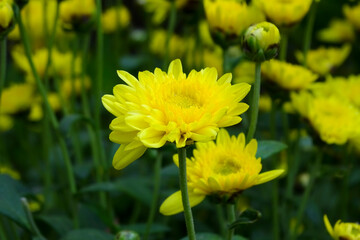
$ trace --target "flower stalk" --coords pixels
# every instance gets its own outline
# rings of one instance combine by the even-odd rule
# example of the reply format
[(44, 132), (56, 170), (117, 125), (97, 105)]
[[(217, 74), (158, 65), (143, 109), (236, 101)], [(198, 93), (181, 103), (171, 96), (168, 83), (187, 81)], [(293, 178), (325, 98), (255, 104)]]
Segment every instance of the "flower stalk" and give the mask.
[[(236, 215), (235, 211), (236, 213), (235, 205), (233, 204), (227, 204), (226, 209), (227, 207), (228, 223), (229, 225), (233, 223), (236, 219)], [(234, 233), (235, 229), (233, 228), (228, 230), (227, 240), (232, 240), (233, 238)]]
[(6, 73), (6, 69), (7, 61), (6, 63), (7, 44), (7, 40), (5, 36), (1, 41), (0, 39), (0, 102), (1, 100), (1, 95), (3, 87), (5, 83)]
[(189, 240), (195, 240), (196, 238), (195, 233), (194, 222), (190, 205), (188, 191), (187, 181), (186, 164), (186, 147), (182, 147), (184, 148), (178, 148), (179, 162), (179, 167), (180, 187), (182, 199), (182, 202), (184, 209), (185, 220), (187, 229), (188, 235)]
[(318, 2), (316, 1), (315, 0), (312, 4), (308, 18), (307, 24), (306, 26), (304, 40), (304, 44), (303, 49), (304, 59), (302, 64), (306, 67), (307, 65), (307, 54), (310, 48), (312, 38), (312, 34), (314, 25), (317, 7)]

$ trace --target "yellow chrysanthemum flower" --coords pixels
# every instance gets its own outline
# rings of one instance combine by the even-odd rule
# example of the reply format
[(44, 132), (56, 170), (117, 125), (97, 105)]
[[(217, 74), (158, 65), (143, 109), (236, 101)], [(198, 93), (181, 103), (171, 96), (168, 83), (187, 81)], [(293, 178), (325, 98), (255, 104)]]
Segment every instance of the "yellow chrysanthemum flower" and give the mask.
[(268, 19), (279, 27), (284, 26), (290, 26), (299, 22), (300, 22), (307, 13), (312, 3), (312, 0), (260, 0), (259, 3)]
[[(321, 47), (315, 50), (310, 50), (307, 54), (307, 62), (306, 60), (307, 65), (312, 71), (321, 75), (325, 75), (332, 71), (336, 67), (340, 66), (346, 59), (349, 55), (351, 51), (351, 45), (346, 44), (339, 48), (329, 48)], [(302, 52), (299, 51), (294, 54), (299, 62), (304, 62), (304, 57)]]
[(349, 140), (359, 135), (360, 131), (359, 127), (360, 123), (360, 112), (356, 107), (349, 103), (347, 101), (336, 96), (329, 96), (313, 93), (305, 91), (298, 93), (292, 93), (291, 98), (292, 104), (295, 110), (303, 117), (307, 119), (313, 128), (318, 134), (322, 140), (328, 144), (335, 144), (340, 145), (344, 144)]
[(80, 29), (85, 25), (85, 29), (93, 17), (95, 13), (96, 9), (96, 5), (94, 0), (65, 0), (60, 3), (60, 19), (62, 20), (63, 26), (64, 28), (69, 29), (75, 30)]
[(355, 37), (355, 32), (353, 27), (349, 22), (345, 20), (336, 19), (331, 21), (329, 27), (321, 30), (318, 33), (318, 39), (325, 42), (335, 43), (350, 42), (354, 41)]
[(282, 88), (289, 90), (298, 90), (306, 88), (313, 82), (318, 78), (318, 75), (313, 73), (309, 70), (303, 67), (298, 65), (294, 65), (289, 63), (273, 59), (263, 63), (262, 66), (261, 71), (265, 79), (274, 82)]
[(13, 11), (11, 5), (11, 4), (6, 1), (0, 1), (0, 30), (8, 28), (13, 19)]
[(265, 20), (263, 13), (259, 9), (254, 6), (248, 6), (245, 1), (229, 0), (204, 0), (204, 7), (208, 23), (209, 23), (211, 31), (220, 31), (226, 35), (233, 36), (238, 36), (251, 25)]
[[(167, 16), (169, 11), (170, 11), (171, 5), (171, 1), (169, 0), (139, 0), (139, 2), (145, 5), (145, 10), (148, 12), (154, 13), (152, 20), (155, 24), (159, 24), (163, 22)], [(190, 0), (174, 0), (176, 5), (176, 8), (179, 9), (183, 8)]]
[[(257, 146), (257, 141), (253, 138), (247, 145), (245, 141), (245, 135), (242, 133), (237, 136), (230, 136), (226, 130), (222, 129), (219, 132), (216, 143), (212, 141), (204, 143), (196, 143), (196, 148), (194, 151), (194, 157), (187, 159), (187, 178), (190, 204), (192, 207), (200, 203), (208, 195), (215, 195), (221, 198), (229, 199), (235, 197), (240, 194), (243, 190), (272, 180), (282, 174), (283, 170), (276, 170), (260, 173), (262, 166), (260, 158), (256, 158)], [(183, 207), (181, 199), (181, 192), (177, 191), (166, 199), (160, 207), (160, 212), (165, 215), (172, 215), (183, 211)], [(179, 160), (178, 155), (174, 155), (174, 160), (177, 166)]]
[(358, 4), (352, 7), (351, 7), (347, 5), (344, 6), (343, 9), (344, 14), (350, 23), (359, 31), (360, 31), (360, 3), (358, 3)]
[(108, 9), (103, 13), (102, 17), (102, 21), (103, 29), (104, 33), (110, 33), (114, 32), (118, 29), (120, 28), (124, 28), (128, 26), (130, 22), (130, 13), (128, 9), (124, 6), (121, 6), (117, 7), (113, 7)]
[(324, 219), (324, 223), (328, 232), (330, 235), (334, 240), (360, 240), (360, 224), (356, 223), (349, 223), (341, 222), (341, 220), (339, 220), (335, 223), (334, 227), (332, 227), (326, 214), (323, 218)]
[[(160, 29), (153, 31), (150, 43), (150, 51), (155, 54), (162, 57), (165, 55), (166, 50), (165, 45), (166, 47), (167, 32), (164, 30)], [(184, 39), (179, 36), (175, 34), (174, 34), (170, 37), (169, 46), (169, 58), (173, 59), (176, 58), (180, 58), (185, 55), (186, 49), (186, 43), (185, 39)]]
[(230, 126), (239, 123), (242, 119), (238, 116), (248, 109), (248, 105), (240, 102), (250, 90), (250, 85), (245, 83), (241, 84), (231, 85), (231, 74), (225, 74), (218, 80), (216, 68), (207, 68), (198, 72), (194, 70), (187, 76), (183, 72), (180, 60), (173, 60), (170, 65), (167, 73), (162, 71), (157, 67), (153, 73), (147, 71), (139, 72), (138, 79), (124, 71), (118, 71), (118, 75), (126, 84), (119, 84), (114, 87), (114, 95), (105, 95), (102, 99), (103, 104), (107, 110), (117, 117), (110, 124), (111, 133), (110, 140), (121, 145), (115, 154), (112, 165), (117, 169), (122, 169), (142, 155), (147, 148), (160, 148), (167, 142), (175, 142), (178, 149), (196, 141), (207, 141), (215, 139), (219, 128)]
[(0, 114), (13, 114), (22, 111), (27, 110), (33, 102), (35, 89), (33, 84), (29, 84), (26, 83), (22, 84), (15, 84), (9, 87), (4, 89), (2, 92), (0, 102)]

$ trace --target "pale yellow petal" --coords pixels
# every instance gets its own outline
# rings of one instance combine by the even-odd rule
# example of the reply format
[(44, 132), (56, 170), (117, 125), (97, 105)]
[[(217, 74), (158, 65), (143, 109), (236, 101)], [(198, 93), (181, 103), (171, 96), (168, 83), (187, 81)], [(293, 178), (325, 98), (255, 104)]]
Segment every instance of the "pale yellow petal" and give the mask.
[(126, 124), (134, 128), (134, 129), (141, 130), (145, 129), (145, 128), (149, 127), (149, 125), (146, 120), (144, 116), (144, 115), (139, 114), (135, 114), (133, 115), (127, 116), (125, 119)]
[(228, 83), (231, 83), (232, 78), (232, 74), (231, 73), (228, 73), (224, 74), (220, 79), (219, 77), (218, 84), (221, 85)]
[(115, 154), (113, 160), (113, 164), (114, 168), (119, 170), (124, 168), (130, 164), (134, 161), (141, 157), (145, 152), (147, 148), (144, 146), (139, 147), (131, 150), (126, 151), (125, 149), (127, 145), (128, 144), (122, 144), (118, 149)]
[(104, 95), (102, 98), (102, 102), (105, 108), (111, 113), (115, 116), (117, 116), (121, 115), (121, 111), (117, 108), (115, 104), (116, 98), (112, 95)]
[(251, 156), (255, 156), (257, 151), (257, 147), (258, 145), (256, 139), (252, 139), (246, 146), (245, 151), (247, 151)]
[(120, 144), (125, 144), (131, 142), (136, 137), (138, 132), (136, 131), (131, 132), (127, 132), (117, 131), (115, 130), (110, 133), (109, 139), (113, 142)]
[(134, 87), (137, 86), (138, 82), (138, 80), (132, 75), (125, 71), (119, 70), (118, 69), (117, 73), (120, 78), (130, 86)]
[[(185, 209), (183, 207), (182, 200), (181, 191), (177, 191), (171, 195), (164, 201), (160, 207), (160, 212), (164, 215), (173, 215), (181, 212)], [(196, 194), (189, 192), (189, 198), (190, 206), (192, 207), (197, 205), (203, 201), (206, 195)]]
[(167, 140), (165, 134), (166, 133), (162, 131), (158, 131), (152, 128), (147, 128), (143, 130), (138, 134), (138, 136), (139, 138), (144, 145), (151, 148), (159, 148), (163, 146), (166, 142)]
[(168, 70), (168, 74), (170, 75), (172, 74), (176, 80), (177, 79), (183, 74), (183, 72), (182, 65), (180, 60), (178, 59), (174, 60), (170, 63)]
[(224, 129), (220, 129), (220, 131), (218, 133), (216, 142), (217, 144), (226, 145), (228, 144), (230, 140), (230, 136), (228, 132)]
[(275, 170), (269, 171), (259, 174), (257, 183), (254, 185), (258, 185), (272, 180), (280, 176), (284, 171), (283, 169), (277, 169), (279, 170)]
[(334, 233), (334, 231), (332, 227), (326, 214), (323, 216), (324, 223), (326, 227), (327, 230), (332, 237)]

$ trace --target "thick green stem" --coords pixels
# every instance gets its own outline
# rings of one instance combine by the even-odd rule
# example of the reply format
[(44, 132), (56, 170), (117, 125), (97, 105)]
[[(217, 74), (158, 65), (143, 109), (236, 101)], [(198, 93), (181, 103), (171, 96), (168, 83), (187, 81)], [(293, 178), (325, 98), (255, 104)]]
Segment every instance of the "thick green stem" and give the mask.
[(1, 112), (1, 95), (3, 87), (5, 83), (6, 73), (6, 67), (7, 63), (6, 61), (7, 45), (7, 41), (5, 36), (1, 41), (0, 39), (0, 114)]
[(223, 205), (221, 204), (216, 204), (216, 213), (218, 221), (221, 234), (221, 235), (225, 240), (225, 238), (227, 234), (227, 229), (225, 220), (224, 215)]
[(256, 62), (255, 69), (255, 79), (254, 86), (252, 90), (253, 95), (252, 98), (252, 103), (250, 107), (250, 123), (246, 139), (247, 144), (252, 138), (253, 138), (256, 130), (257, 121), (258, 117), (259, 101), (260, 95), (261, 75), (261, 62)]
[(196, 238), (195, 233), (194, 222), (190, 205), (188, 191), (187, 181), (186, 162), (186, 148), (184, 147), (178, 149), (179, 161), (179, 171), (180, 183), (180, 187), (182, 198), (182, 203), (183, 203), (185, 219), (187, 230), (189, 240), (195, 240)]
[(65, 142), (59, 130), (59, 124), (57, 120), (54, 112), (51, 107), (47, 98), (47, 92), (36, 70), (34, 63), (32, 59), (30, 44), (28, 38), (28, 36), (25, 30), (21, 15), (17, 6), (14, 7), (15, 17), (19, 25), (20, 32), (24, 47), (26, 56), (32, 72), (34, 76), (36, 84), (41, 96), (43, 101), (45, 105), (46, 114), (48, 114), (52, 126), (56, 133), (63, 155), (68, 176), (69, 186), (70, 184), (70, 189), (73, 194), (76, 193), (76, 189), (75, 180), (73, 173), (72, 166)]
[(144, 236), (144, 240), (147, 240), (149, 236), (152, 224), (154, 220), (156, 211), (158, 204), (159, 193), (161, 177), (162, 154), (163, 153), (158, 152), (157, 155), (158, 153), (156, 160), (154, 170), (154, 188), (151, 206), (150, 211), (147, 222), (146, 229)]
[(288, 34), (286, 33), (285, 33), (281, 34), (280, 48), (279, 59), (281, 61), (286, 61), (287, 52), (288, 42)]
[(175, 0), (172, 0), (171, 3), (170, 16), (167, 33), (165, 47), (164, 65), (164, 69), (168, 66), (169, 62), (170, 50), (170, 46), (171, 36), (173, 35), (175, 27), (176, 21), (176, 4)]
[[(235, 221), (236, 219), (235, 209), (235, 205), (233, 204), (227, 204), (226, 209), (227, 207), (228, 223), (229, 225)], [(234, 229), (229, 229), (228, 231), (227, 240), (232, 240), (232, 239), (234, 235)]]
[(301, 201), (301, 203), (297, 213), (297, 216), (294, 229), (293, 230), (290, 234), (291, 235), (290, 239), (293, 240), (297, 239), (297, 234), (299, 227), (301, 224), (302, 220), (305, 210), (311, 192), (316, 178), (320, 167), (323, 155), (322, 149), (318, 149), (316, 158), (315, 162), (312, 166), (312, 168), (310, 174), (310, 180), (307, 186), (306, 187), (305, 192)]
[(307, 65), (307, 54), (310, 48), (312, 38), (312, 34), (315, 20), (317, 5), (318, 4), (315, 0), (312, 4), (309, 15), (308, 14), (308, 19), (305, 31), (304, 42), (303, 51), (304, 59), (302, 64), (305, 66)]
[(43, 237), (43, 236), (36, 225), (31, 212), (29, 208), (28, 203), (26, 199), (27, 198), (21, 198), (21, 201), (28, 220), (30, 224), (30, 227), (33, 233), (33, 234), (37, 236), (37, 239), (41, 239), (44, 240), (47, 239)]

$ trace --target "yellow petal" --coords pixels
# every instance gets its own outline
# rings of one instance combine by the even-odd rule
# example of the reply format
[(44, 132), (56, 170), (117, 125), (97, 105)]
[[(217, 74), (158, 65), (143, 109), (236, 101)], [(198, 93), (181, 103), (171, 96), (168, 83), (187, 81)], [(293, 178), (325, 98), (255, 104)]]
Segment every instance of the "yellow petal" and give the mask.
[(109, 139), (113, 142), (120, 144), (126, 144), (132, 141), (136, 137), (138, 132), (137, 131), (129, 132), (116, 131), (112, 131), (110, 134)]
[(332, 237), (334, 233), (334, 232), (332, 227), (327, 216), (328, 215), (324, 215), (323, 219), (327, 230)]
[[(177, 191), (171, 195), (164, 201), (160, 207), (160, 212), (164, 215), (173, 215), (181, 212), (185, 209), (183, 207), (182, 200), (181, 191)], [(189, 192), (189, 198), (190, 206), (192, 207), (197, 205), (203, 201), (205, 197), (205, 195), (200, 194), (196, 194)]]
[(114, 103), (115, 103), (116, 99), (113, 95), (104, 95), (102, 98), (102, 102), (105, 108), (111, 113), (115, 116), (118, 116), (122, 114), (119, 110)]
[(125, 71), (119, 70), (118, 69), (117, 73), (120, 78), (130, 86), (134, 87), (137, 86), (138, 82), (138, 80), (132, 75)]
[(127, 145), (128, 144), (122, 144), (116, 152), (113, 159), (113, 164), (114, 168), (119, 170), (124, 168), (130, 164), (134, 161), (141, 157), (145, 152), (147, 148), (144, 146), (139, 147), (131, 150), (126, 151), (125, 149)]
[(272, 180), (276, 178), (281, 175), (284, 171), (283, 169), (277, 169), (279, 170), (275, 170), (269, 171), (259, 174), (257, 183), (254, 185), (258, 185)]
[(178, 59), (174, 60), (170, 63), (168, 70), (168, 75), (174, 74), (173, 75), (176, 80), (177, 79), (183, 74), (183, 71), (181, 61)]
[(136, 114), (128, 116), (125, 119), (126, 124), (138, 130), (142, 130), (148, 127), (149, 125), (144, 118), (145, 118), (144, 115), (140, 114)]
[(255, 156), (257, 151), (257, 145), (258, 147), (256, 139), (252, 139), (246, 146), (245, 151), (247, 151), (251, 156)]
[(225, 74), (217, 81), (219, 85), (222, 85), (226, 83), (231, 83), (232, 78), (232, 74), (231, 73), (227, 73)]
[(224, 129), (220, 129), (220, 131), (218, 133), (216, 142), (217, 144), (228, 145), (228, 144), (230, 140), (230, 136), (228, 132)]
[(146, 128), (138, 134), (138, 136), (141, 141), (146, 146), (152, 148), (159, 148), (163, 146), (166, 143), (167, 139), (164, 131), (158, 131), (152, 128)]

